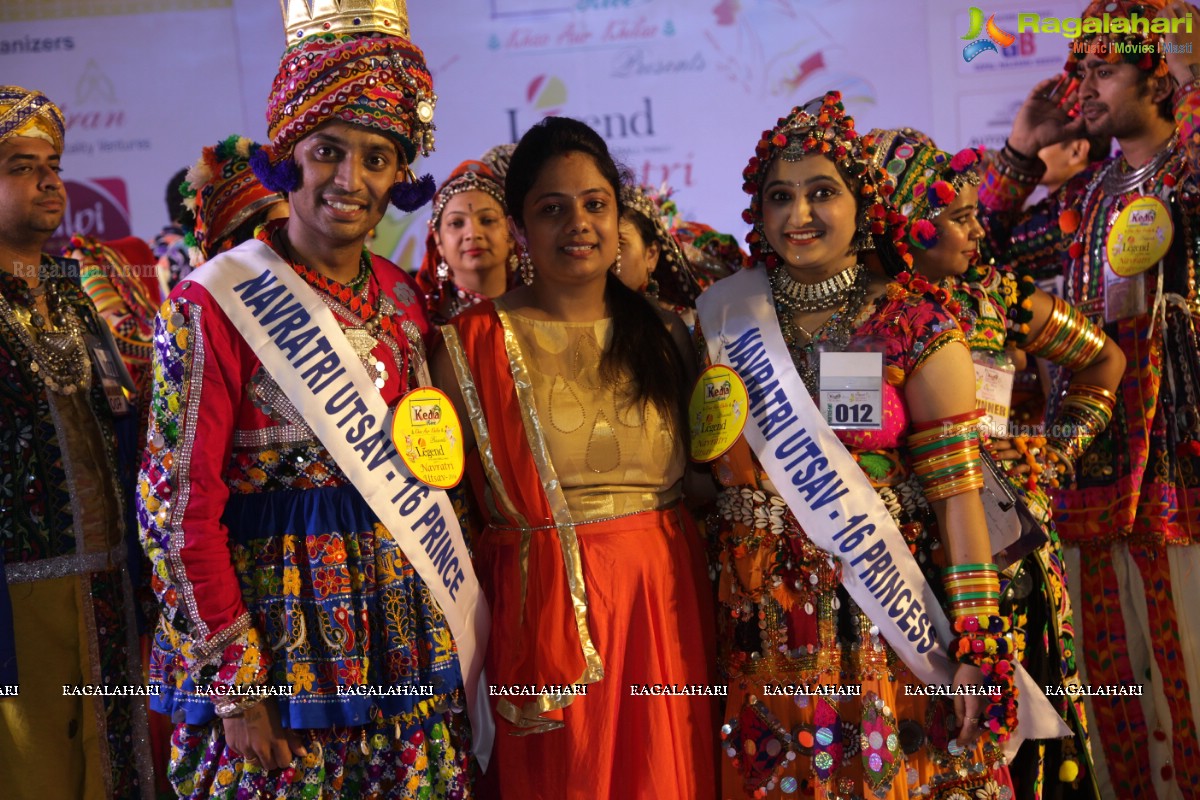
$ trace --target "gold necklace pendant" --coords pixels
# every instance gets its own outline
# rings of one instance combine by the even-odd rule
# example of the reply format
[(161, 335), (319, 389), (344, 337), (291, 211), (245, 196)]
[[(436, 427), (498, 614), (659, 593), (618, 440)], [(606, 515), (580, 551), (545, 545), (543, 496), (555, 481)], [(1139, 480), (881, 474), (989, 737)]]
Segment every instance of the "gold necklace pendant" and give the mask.
[(376, 389), (382, 389), (388, 382), (388, 365), (374, 356), (374, 349), (379, 342), (365, 327), (343, 327), (342, 332), (346, 334), (346, 339), (354, 353), (370, 375)]
[(347, 339), (359, 360), (367, 364), (378, 341), (365, 328), (357, 327), (345, 327), (344, 332)]
[(385, 362), (375, 357), (373, 351), (379, 341), (370, 331), (362, 327), (344, 327), (343, 331), (350, 345), (358, 359), (368, 370), (376, 387), (382, 389), (386, 384), (388, 377), (387, 366)]

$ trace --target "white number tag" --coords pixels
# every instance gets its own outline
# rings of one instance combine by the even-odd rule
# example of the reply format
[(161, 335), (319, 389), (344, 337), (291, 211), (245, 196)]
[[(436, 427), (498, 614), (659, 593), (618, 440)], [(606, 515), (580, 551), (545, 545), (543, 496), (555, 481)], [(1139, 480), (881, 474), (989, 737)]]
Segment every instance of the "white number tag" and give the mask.
[(830, 426), (837, 429), (878, 430), (882, 428), (883, 417), (882, 400), (883, 368), (883, 354), (879, 352), (820, 352), (820, 384), (819, 401), (821, 410)]

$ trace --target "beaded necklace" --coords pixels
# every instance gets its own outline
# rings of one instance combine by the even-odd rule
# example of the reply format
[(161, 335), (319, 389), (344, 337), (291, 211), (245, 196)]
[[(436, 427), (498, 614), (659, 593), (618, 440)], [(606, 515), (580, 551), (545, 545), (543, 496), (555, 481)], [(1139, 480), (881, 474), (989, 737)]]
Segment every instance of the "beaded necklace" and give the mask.
[(447, 319), (452, 319), (465, 310), (474, 306), (486, 299), (485, 295), (476, 292), (459, 286), (448, 281), (442, 286), (454, 289), (453, 292), (446, 292), (447, 314)]
[[(1122, 165), (1129, 169), (1123, 157), (1111, 160), (1092, 177), (1083, 193), (1080, 208), (1086, 216), (1079, 226), (1068, 252), (1071, 259), (1081, 262), (1081, 269), (1067, 269), (1064, 291), (1065, 297), (1077, 306), (1102, 297), (1104, 269), (1107, 264), (1106, 236), (1131, 195), (1163, 195), (1163, 190), (1172, 188), (1176, 183), (1172, 173), (1177, 173), (1178, 135), (1176, 135), (1146, 164), (1121, 176)], [(1097, 199), (1097, 193), (1102, 187), (1105, 193)]]
[[(816, 350), (818, 343), (826, 343), (836, 350), (843, 349), (849, 342), (852, 324), (861, 310), (867, 294), (868, 272), (860, 265), (855, 265), (837, 276), (852, 272), (851, 282), (833, 293), (832, 302), (826, 299), (824, 308), (837, 307), (832, 316), (811, 333), (796, 324), (793, 317), (797, 310), (795, 297), (779, 287), (786, 282), (776, 276), (785, 269), (779, 266), (770, 272), (772, 297), (783, 337), (793, 361), (807, 389), (815, 397), (819, 388), (819, 355)], [(798, 337), (802, 332), (807, 338), (804, 342)]]
[[(24, 346), (29, 355), (29, 369), (37, 383), (55, 394), (70, 395), (88, 388), (91, 384), (92, 372), (83, 337), (83, 325), (74, 308), (65, 295), (62, 279), (44, 279), (38, 291), (27, 290), (30, 302), (26, 305), (12, 305), (0, 292), (0, 318), (12, 339)], [(33, 298), (45, 292), (52, 321), (56, 329), (47, 328), (45, 319), (33, 304)]]
[(372, 272), (369, 252), (364, 246), (359, 263), (359, 270), (354, 280), (346, 285), (325, 276), (315, 269), (298, 261), (280, 227), (272, 235), (279, 246), (276, 248), (299, 276), (320, 293), (331, 296), (351, 311), (371, 330), (380, 329), (391, 334), (393, 326), (391, 319), (385, 315), (376, 321), (375, 317), (379, 314), (378, 302), (378, 289), (371, 284)]
[[(386, 384), (389, 376), (387, 364), (373, 355), (374, 348), (384, 334), (393, 339), (399, 339), (391, 314), (384, 311), (377, 282), (371, 280), (373, 273), (370, 266), (370, 256), (365, 246), (361, 255), (358, 276), (349, 284), (342, 284), (323, 275), (315, 269), (296, 260), (281, 228), (263, 236), (274, 238), (277, 246), (273, 248), (283, 256), (296, 273), (304, 279), (323, 299), (328, 298), (335, 304), (325, 301), (333, 310), (358, 322), (360, 324), (338, 322), (355, 353), (372, 374), (376, 387), (382, 389)], [(402, 384), (408, 369), (409, 353), (408, 348), (398, 348), (385, 341), (397, 356), (402, 370)]]

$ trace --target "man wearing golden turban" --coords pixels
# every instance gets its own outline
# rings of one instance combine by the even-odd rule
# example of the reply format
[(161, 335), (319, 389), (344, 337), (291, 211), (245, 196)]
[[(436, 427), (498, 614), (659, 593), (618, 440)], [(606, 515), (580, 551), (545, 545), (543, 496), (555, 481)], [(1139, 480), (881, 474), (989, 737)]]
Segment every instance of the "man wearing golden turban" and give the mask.
[(41, 249), (62, 221), (67, 197), (58, 173), (64, 133), (63, 114), (44, 95), (13, 86), (0, 86), (0, 772), (6, 799), (152, 797), (144, 699), (127, 695), (142, 685), (121, 488), (130, 477), (136, 423), (120, 381), (120, 355), (79, 284), (77, 262), (42, 255)]

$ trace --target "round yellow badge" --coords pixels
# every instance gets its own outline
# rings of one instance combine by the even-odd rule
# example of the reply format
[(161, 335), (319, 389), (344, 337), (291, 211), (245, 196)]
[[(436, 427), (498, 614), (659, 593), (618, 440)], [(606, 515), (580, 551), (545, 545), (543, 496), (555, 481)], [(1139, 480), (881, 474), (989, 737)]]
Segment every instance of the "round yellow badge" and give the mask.
[(1109, 263), (1116, 274), (1123, 277), (1138, 275), (1160, 261), (1169, 249), (1173, 238), (1173, 222), (1167, 206), (1156, 197), (1143, 196), (1136, 199), (1123, 209), (1108, 234), (1106, 247)]
[(749, 402), (747, 390), (742, 380), (732, 368), (724, 365), (715, 365), (706, 369), (700, 376), (692, 392), (688, 407), (690, 439), (689, 453), (692, 460), (702, 462), (715, 460), (728, 451), (741, 435), (747, 420)]
[(461, 423), (449, 396), (436, 388), (420, 387), (405, 394), (396, 407), (392, 423), (392, 435), (393, 441), (405, 464), (416, 479), (434, 488), (449, 489), (458, 484), (463, 476), (465, 461)]

